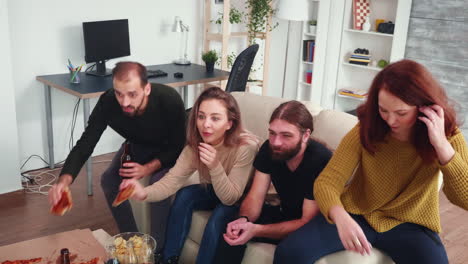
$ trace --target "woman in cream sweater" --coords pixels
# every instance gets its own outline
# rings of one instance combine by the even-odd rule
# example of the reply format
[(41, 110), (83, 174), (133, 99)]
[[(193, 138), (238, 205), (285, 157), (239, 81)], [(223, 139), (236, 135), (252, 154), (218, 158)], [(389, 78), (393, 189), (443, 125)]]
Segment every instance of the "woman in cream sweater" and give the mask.
[(448, 263), (445, 249), (438, 235), (440, 231), (438, 181), (441, 171), (444, 179), (443, 191), (451, 202), (467, 210), (468, 206), (468, 152), (466, 142), (456, 123), (455, 112), (440, 85), (422, 65), (410, 60), (402, 60), (386, 67), (376, 76), (370, 88), (367, 102), (358, 108), (359, 124), (344, 137), (332, 158), (315, 182), (314, 195), (323, 215), (315, 218), (284, 240), (276, 250), (275, 263), (311, 263), (328, 254), (345, 249), (369, 255), (372, 247), (380, 249), (399, 264), (414, 263)]
[[(258, 144), (254, 136), (244, 131), (241, 125), (240, 111), (236, 101), (231, 95), (216, 87), (204, 90), (195, 103), (190, 114), (187, 131), (187, 144), (174, 165), (162, 179), (154, 184), (144, 188), (136, 180), (125, 180), (121, 185), (121, 189), (131, 185), (136, 186), (132, 198), (150, 202), (162, 200), (177, 192), (169, 217), (166, 232), (166, 240), (162, 255), (164, 263), (177, 263), (180, 254), (190, 227), (193, 210), (214, 210), (205, 228), (196, 263), (211, 263), (219, 240), (227, 223), (237, 211), (234, 205), (244, 194), (244, 190), (253, 172), (252, 164), (258, 149)], [(199, 174), (201, 184), (192, 185), (182, 188), (185, 182), (196, 170)]]

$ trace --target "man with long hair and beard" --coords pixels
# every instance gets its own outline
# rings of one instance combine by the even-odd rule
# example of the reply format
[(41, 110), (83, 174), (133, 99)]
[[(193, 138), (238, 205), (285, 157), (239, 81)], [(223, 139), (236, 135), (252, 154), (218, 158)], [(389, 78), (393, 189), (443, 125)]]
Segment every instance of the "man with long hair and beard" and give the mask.
[[(133, 232), (138, 231), (130, 203), (126, 201), (116, 207), (110, 206), (119, 192), (119, 186), (123, 178), (140, 179), (144, 177), (150, 177), (150, 184), (162, 178), (168, 170), (173, 166), (185, 143), (185, 110), (182, 100), (177, 92), (172, 88), (165, 85), (148, 83), (146, 67), (136, 62), (118, 62), (113, 70), (113, 88), (108, 90), (101, 95), (89, 119), (87, 127), (67, 158), (56, 184), (49, 190), (49, 200), (52, 205), (56, 205), (60, 199), (64, 190), (73, 182), (83, 165), (90, 156), (105, 129), (109, 126), (129, 142), (132, 162), (126, 162), (124, 167), (121, 167), (121, 157), (124, 151), (123, 145), (113, 159), (109, 167), (103, 174), (101, 178), (101, 186), (106, 199), (120, 232)], [(158, 240), (158, 250), (162, 247), (167, 216), (170, 208), (170, 198), (163, 201), (151, 204), (151, 234)]]
[[(252, 239), (256, 241), (278, 244), (282, 239), (308, 222), (320, 212), (313, 196), (313, 187), (315, 179), (326, 165), (331, 157), (332, 152), (320, 143), (310, 138), (313, 128), (313, 120), (311, 115), (304, 105), (297, 101), (290, 101), (282, 104), (274, 110), (269, 123), (269, 138), (262, 146), (254, 161), (255, 174), (252, 185), (240, 208), (238, 218), (228, 224), (224, 235), (224, 242), (219, 245), (216, 258), (214, 263), (241, 263), (246, 248), (245, 244)], [(279, 207), (265, 204), (265, 197), (272, 182), (281, 200)]]

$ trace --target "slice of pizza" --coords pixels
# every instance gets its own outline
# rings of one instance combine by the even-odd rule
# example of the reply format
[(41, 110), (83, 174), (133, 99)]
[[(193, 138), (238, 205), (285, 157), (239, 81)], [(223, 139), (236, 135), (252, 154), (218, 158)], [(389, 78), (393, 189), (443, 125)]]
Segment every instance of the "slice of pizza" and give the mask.
[(41, 261), (43, 259), (41, 258), (32, 258), (34, 259), (22, 260), (11, 260), (13, 261), (7, 260), (2, 262), (1, 264), (33, 264)]
[(135, 189), (134, 185), (130, 185), (120, 191), (115, 199), (112, 204), (113, 207), (116, 207), (131, 197)]
[(63, 216), (65, 213), (71, 209), (73, 204), (72, 202), (72, 198), (71, 193), (68, 187), (62, 191), (62, 195), (61, 198), (57, 204), (52, 207), (50, 211), (51, 213), (59, 216)]
[(98, 264), (100, 259), (101, 258), (95, 257), (97, 258), (94, 258), (88, 261), (76, 263), (79, 264)]

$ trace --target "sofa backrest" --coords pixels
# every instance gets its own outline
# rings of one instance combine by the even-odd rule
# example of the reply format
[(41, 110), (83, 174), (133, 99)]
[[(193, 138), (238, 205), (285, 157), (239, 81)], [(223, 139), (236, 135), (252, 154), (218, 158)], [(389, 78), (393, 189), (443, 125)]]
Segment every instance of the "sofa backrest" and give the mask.
[[(275, 108), (284, 102), (289, 101), (289, 99), (279, 98), (277, 97), (263, 96), (247, 92), (235, 92), (231, 93), (236, 100), (240, 108), (242, 121), (245, 128), (259, 137), (262, 142), (268, 138), (268, 132), (269, 120)], [(318, 115), (322, 108), (316, 104), (308, 101), (300, 101), (304, 104), (314, 117)]]
[(314, 117), (314, 130), (310, 136), (324, 142), (333, 152), (337, 148), (342, 139), (358, 122), (357, 117), (347, 113), (339, 111), (333, 110), (322, 110), (317, 117)]
[[(284, 102), (289, 101), (289, 99), (274, 97), (257, 95), (252, 93), (244, 92), (233, 92), (232, 94), (237, 101), (240, 107), (242, 120), (245, 128), (259, 137), (262, 142), (268, 138), (268, 123), (272, 113), (277, 106)], [(308, 101), (301, 101), (312, 114), (314, 121), (314, 130), (311, 136), (321, 141), (334, 151), (343, 137), (357, 122), (357, 117), (343, 112), (332, 110), (324, 110), (315, 103)]]

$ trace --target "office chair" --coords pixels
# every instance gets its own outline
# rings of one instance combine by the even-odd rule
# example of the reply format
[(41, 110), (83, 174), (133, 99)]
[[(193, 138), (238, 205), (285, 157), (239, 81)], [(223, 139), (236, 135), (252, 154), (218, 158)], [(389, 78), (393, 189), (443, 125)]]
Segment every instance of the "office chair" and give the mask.
[(248, 78), (254, 59), (259, 48), (259, 44), (254, 44), (249, 47), (240, 53), (237, 57), (232, 67), (225, 90), (228, 92), (241, 91), (245, 91), (246, 86)]
[[(245, 91), (246, 86), (248, 78), (254, 59), (259, 48), (259, 44), (255, 44), (250, 46), (240, 53), (237, 57), (232, 67), (228, 80), (225, 91), (228, 92), (232, 92), (237, 91), (241, 92)], [(192, 108), (188, 108), (186, 111), (186, 119), (187, 121), (190, 112)]]

